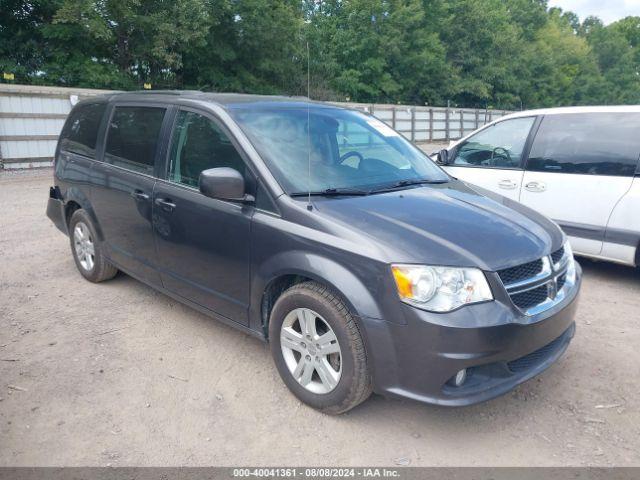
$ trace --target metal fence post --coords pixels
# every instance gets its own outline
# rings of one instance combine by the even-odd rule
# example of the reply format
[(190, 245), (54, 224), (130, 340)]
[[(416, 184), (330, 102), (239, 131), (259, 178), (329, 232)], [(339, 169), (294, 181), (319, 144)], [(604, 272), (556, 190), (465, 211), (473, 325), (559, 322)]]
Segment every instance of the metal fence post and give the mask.
[(396, 106), (392, 107), (392, 127), (395, 131), (396, 128)]
[(416, 115), (415, 108), (411, 108), (411, 141), (415, 143), (416, 135)]
[(450, 141), (450, 123), (449, 125), (450, 119), (450, 110), (448, 106), (445, 111), (445, 139), (446, 141)]
[(464, 137), (465, 130), (464, 129), (464, 113), (462, 109), (460, 111), (460, 138)]
[(429, 132), (429, 142), (433, 141), (433, 125), (434, 121), (433, 108), (429, 108), (429, 122), (428, 126)]

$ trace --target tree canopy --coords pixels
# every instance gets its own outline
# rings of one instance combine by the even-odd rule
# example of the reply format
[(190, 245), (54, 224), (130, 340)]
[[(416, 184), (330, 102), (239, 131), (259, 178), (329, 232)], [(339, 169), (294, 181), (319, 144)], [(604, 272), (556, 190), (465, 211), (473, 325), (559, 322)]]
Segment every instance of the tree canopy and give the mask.
[(459, 106), (513, 109), (563, 105), (640, 103), (640, 17), (628, 17), (606, 26), (596, 16), (580, 20), (574, 13), (548, 7), (545, 0), (315, 0), (0, 0), (0, 71), (15, 73), (15, 83), (135, 90), (150, 82), (154, 88), (176, 88), (259, 93), (306, 94), (309, 62), (312, 97), (320, 99), (439, 105), (449, 102)]

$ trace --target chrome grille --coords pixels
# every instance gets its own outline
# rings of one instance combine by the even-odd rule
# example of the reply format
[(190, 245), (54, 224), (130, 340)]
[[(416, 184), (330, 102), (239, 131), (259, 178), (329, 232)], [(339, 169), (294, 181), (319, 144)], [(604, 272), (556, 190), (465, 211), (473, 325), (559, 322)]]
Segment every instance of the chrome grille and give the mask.
[(539, 259), (532, 262), (504, 269), (497, 272), (504, 284), (507, 285), (531, 278), (537, 275), (542, 271), (543, 267), (542, 259)]
[(549, 293), (547, 283), (539, 287), (519, 293), (512, 294), (511, 298), (514, 304), (520, 309), (525, 311), (542, 303), (547, 300)]
[(528, 315), (534, 315), (549, 308), (563, 299), (568, 291), (565, 287), (573, 285), (574, 277), (569, 281), (567, 272), (570, 265), (569, 257), (564, 247), (546, 256), (534, 261), (500, 270), (497, 273), (515, 306), (524, 313)]
[(560, 249), (552, 253), (551, 256), (553, 264), (558, 264), (564, 255), (565, 249), (564, 251), (564, 247), (561, 247)]
[(566, 277), (567, 277), (566, 273), (564, 273), (557, 277), (557, 289), (560, 290), (563, 288), (566, 282)]

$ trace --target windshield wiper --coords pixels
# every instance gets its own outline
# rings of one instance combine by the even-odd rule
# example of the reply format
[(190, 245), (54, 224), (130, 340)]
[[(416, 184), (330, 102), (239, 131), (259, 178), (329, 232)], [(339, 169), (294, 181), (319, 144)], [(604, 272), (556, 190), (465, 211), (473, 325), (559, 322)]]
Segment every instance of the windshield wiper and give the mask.
[(401, 180), (391, 185), (371, 190), (370, 193), (378, 193), (397, 190), (410, 186), (416, 185), (429, 184), (439, 184), (448, 183), (450, 179), (407, 179), (405, 180)]
[(368, 195), (370, 192), (366, 190), (355, 189), (345, 188), (328, 188), (322, 191), (300, 192), (294, 192), (289, 196), (296, 197), (302, 197), (310, 195), (313, 196), (361, 196)]

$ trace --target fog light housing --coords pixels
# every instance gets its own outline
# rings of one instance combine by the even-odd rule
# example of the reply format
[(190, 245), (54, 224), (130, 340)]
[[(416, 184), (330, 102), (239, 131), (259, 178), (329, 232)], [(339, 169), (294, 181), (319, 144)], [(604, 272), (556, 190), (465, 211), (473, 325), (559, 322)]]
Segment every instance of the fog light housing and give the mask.
[(461, 369), (463, 370), (458, 371), (455, 376), (452, 377), (449, 382), (452, 386), (458, 387), (462, 386), (465, 381), (466, 381), (467, 375), (467, 370), (465, 369)]

